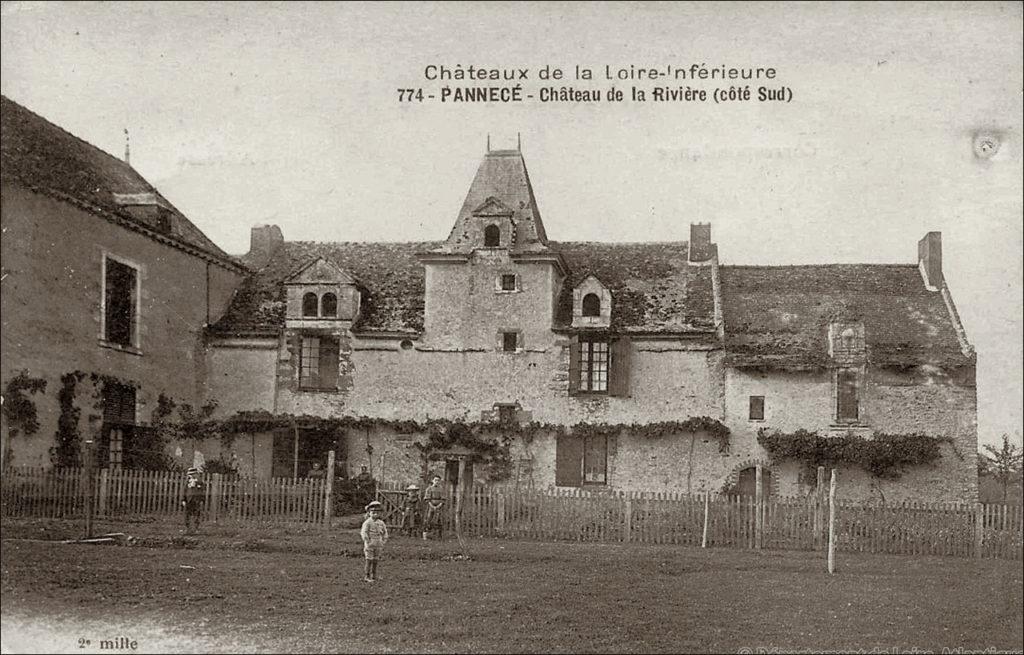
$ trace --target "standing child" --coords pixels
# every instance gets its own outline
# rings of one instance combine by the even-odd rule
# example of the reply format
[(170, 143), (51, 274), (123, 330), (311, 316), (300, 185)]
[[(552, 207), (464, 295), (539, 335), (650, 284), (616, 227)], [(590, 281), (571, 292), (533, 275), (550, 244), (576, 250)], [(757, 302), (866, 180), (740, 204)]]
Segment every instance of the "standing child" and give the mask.
[(414, 536), (417, 528), (420, 498), (419, 497), (419, 486), (412, 484), (406, 488), (406, 495), (403, 501), (402, 508), (402, 518), (400, 530), (401, 534), (408, 536)]
[(431, 480), (431, 484), (424, 492), (423, 497), (426, 502), (426, 516), (424, 524), (423, 538), (425, 541), (428, 537), (428, 533), (436, 531), (437, 535), (440, 540), (443, 536), (443, 511), (445, 499), (444, 495), (444, 491), (441, 486), (441, 477), (435, 474)]
[(186, 533), (194, 533), (198, 531), (205, 494), (205, 486), (201, 478), (201, 470), (195, 467), (187, 469), (187, 479), (182, 504), (185, 509), (185, 525)]
[(365, 567), (365, 582), (377, 582), (377, 565), (382, 555), (384, 546), (388, 539), (388, 531), (385, 522), (381, 519), (382, 511), (382, 503), (373, 500), (366, 508), (368, 516), (361, 528), (361, 535), (364, 545)]

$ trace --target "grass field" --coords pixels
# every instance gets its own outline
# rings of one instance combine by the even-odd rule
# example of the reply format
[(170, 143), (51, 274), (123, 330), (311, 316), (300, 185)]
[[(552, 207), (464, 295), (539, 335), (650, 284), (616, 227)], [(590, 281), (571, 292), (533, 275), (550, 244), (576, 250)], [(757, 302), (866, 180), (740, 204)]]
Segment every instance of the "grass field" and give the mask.
[(48, 540), (69, 535), (70, 526), (45, 522), (4, 523), (2, 551), (2, 639), (5, 652), (130, 652), (99, 646), (121, 636), (137, 641), (135, 652), (716, 652), (781, 652), (791, 650), (912, 649), (1021, 650), (1023, 576), (1018, 562), (894, 556), (842, 556), (838, 575), (828, 576), (822, 558), (811, 553), (647, 546), (469, 540), (470, 561), (454, 558), (458, 545), (397, 537), (391, 541), (376, 584), (363, 583), (360, 541), (354, 529), (329, 533), (236, 532), (213, 526), (197, 539), (177, 536), (177, 525), (116, 526), (141, 538), (137, 546), (62, 545)]

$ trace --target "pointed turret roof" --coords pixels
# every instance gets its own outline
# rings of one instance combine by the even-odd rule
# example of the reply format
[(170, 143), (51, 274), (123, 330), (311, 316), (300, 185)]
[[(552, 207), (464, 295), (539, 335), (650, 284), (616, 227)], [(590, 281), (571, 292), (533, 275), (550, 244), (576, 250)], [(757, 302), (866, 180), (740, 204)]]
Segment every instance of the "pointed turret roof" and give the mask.
[(443, 252), (468, 252), (475, 246), (470, 237), (469, 225), (474, 217), (511, 214), (514, 231), (512, 250), (516, 252), (542, 252), (547, 250), (547, 238), (522, 153), (518, 150), (497, 150), (487, 152), (477, 171), (450, 235), (443, 246), (439, 250)]

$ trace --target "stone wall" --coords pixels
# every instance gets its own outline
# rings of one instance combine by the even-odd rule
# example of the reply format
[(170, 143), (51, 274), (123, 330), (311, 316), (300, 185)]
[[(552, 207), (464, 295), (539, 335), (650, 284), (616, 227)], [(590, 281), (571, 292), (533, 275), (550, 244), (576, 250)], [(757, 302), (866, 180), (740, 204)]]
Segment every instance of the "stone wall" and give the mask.
[[(857, 467), (843, 467), (840, 471), (839, 496), (850, 499), (880, 501), (973, 501), (977, 496), (977, 464), (976, 399), (973, 370), (952, 377), (924, 368), (897, 371), (868, 368), (859, 397), (863, 424), (851, 429), (855, 433), (869, 438), (875, 431), (889, 433), (919, 433), (953, 439), (941, 447), (942, 458), (933, 464), (909, 469), (899, 480), (882, 480)], [(762, 372), (726, 369), (726, 423), (732, 431), (732, 455), (770, 463), (771, 457), (756, 442), (758, 428), (765, 428), (788, 432), (804, 429), (825, 434), (841, 434), (852, 428), (836, 425), (834, 419), (834, 391), (830, 372)], [(801, 479), (802, 466), (775, 461), (773, 468), (786, 464), (776, 481), (779, 493), (793, 495), (810, 492), (810, 479)], [(748, 412), (750, 395), (765, 396), (765, 420), (751, 421)]]
[[(216, 265), (210, 265), (196, 257), (64, 203), (5, 183), (2, 192), (2, 256), (5, 273), (0, 310), (2, 349), (2, 379), (4, 384), (20, 371), (47, 380), (46, 393), (32, 397), (39, 413), (40, 431), (29, 437), (21, 435), (10, 443), (11, 464), (25, 466), (49, 465), (59, 411), (57, 396), (62, 375), (75, 371), (110, 376), (137, 385), (137, 422), (148, 422), (161, 392), (180, 402), (198, 403), (205, 395), (205, 368), (200, 334), (207, 319), (207, 292), (211, 320), (218, 319), (241, 277)], [(137, 264), (141, 290), (138, 352), (101, 346), (101, 290), (104, 253)], [(100, 420), (89, 417), (96, 413), (93, 383), (87, 378), (78, 387), (76, 403), (82, 410), (80, 433), (99, 429)], [(8, 425), (2, 425), (4, 442), (7, 446)]]

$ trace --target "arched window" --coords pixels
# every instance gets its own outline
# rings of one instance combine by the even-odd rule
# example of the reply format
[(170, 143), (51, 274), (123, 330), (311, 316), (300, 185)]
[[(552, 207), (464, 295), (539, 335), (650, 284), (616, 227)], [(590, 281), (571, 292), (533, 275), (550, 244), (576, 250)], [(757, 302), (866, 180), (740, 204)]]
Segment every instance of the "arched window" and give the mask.
[(308, 292), (303, 296), (302, 307), (302, 317), (316, 317), (318, 310), (318, 295), (312, 292)]
[(484, 247), (496, 247), (500, 246), (500, 230), (498, 226), (493, 224), (486, 227), (484, 231)]
[[(742, 495), (752, 496), (756, 495), (756, 468), (752, 466), (740, 470), (733, 492)], [(770, 468), (762, 467), (762, 495), (769, 496), (771, 492), (771, 480), (772, 474)]]
[(593, 293), (589, 293), (582, 299), (582, 315), (585, 317), (599, 317), (601, 310), (601, 302), (599, 296)]
[(853, 328), (848, 327), (842, 331), (841, 335), (842, 347), (848, 350), (853, 349), (855, 344), (856, 334)]
[(337, 296), (333, 293), (325, 293), (321, 299), (321, 316), (326, 317), (335, 317), (337, 314)]

